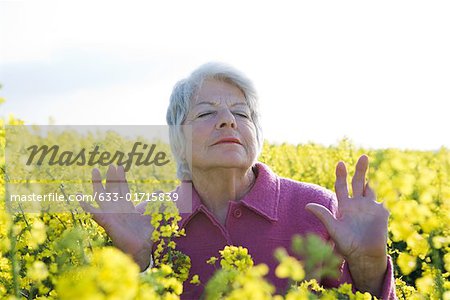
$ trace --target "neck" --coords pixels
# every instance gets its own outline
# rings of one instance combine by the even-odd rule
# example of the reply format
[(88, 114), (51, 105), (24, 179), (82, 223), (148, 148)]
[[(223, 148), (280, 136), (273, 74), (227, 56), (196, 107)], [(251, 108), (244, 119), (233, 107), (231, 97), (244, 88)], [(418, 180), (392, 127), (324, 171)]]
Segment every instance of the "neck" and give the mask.
[(228, 202), (231, 200), (240, 200), (249, 192), (255, 181), (256, 177), (251, 168), (247, 169), (229, 168), (215, 168), (207, 170), (202, 170), (194, 169), (192, 173), (192, 181), (203, 203), (223, 224), (225, 220), (228, 207)]

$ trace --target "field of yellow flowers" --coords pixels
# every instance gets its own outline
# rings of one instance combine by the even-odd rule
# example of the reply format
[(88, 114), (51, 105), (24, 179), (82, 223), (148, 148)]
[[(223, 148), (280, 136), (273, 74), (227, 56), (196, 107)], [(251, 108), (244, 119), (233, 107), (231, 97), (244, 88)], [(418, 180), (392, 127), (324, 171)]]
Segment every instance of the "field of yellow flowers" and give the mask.
[[(268, 270), (266, 265), (254, 265), (249, 252), (238, 245), (227, 247), (205, 263), (218, 265), (218, 270), (208, 283), (189, 272), (190, 258), (178, 252), (173, 238), (185, 233), (176, 226), (179, 218), (175, 209), (147, 211), (152, 215), (152, 223), (156, 229), (152, 237), (157, 246), (155, 257), (158, 266), (141, 274), (138, 267), (129, 257), (113, 247), (104, 232), (87, 214), (71, 212), (65, 213), (22, 213), (8, 214), (3, 203), (0, 208), (0, 299), (179, 299), (185, 281), (205, 285), (205, 299), (324, 299), (371, 299), (371, 295), (359, 293), (353, 294), (350, 285), (343, 285), (337, 289), (323, 290), (314, 279), (304, 280), (309, 271), (302, 263), (281, 249), (275, 254), (280, 262), (276, 272), (277, 276), (291, 279), (292, 287), (283, 295), (275, 295), (273, 286), (263, 279)], [(365, 153), (371, 158), (369, 179), (380, 200), (384, 201), (390, 212), (388, 250), (394, 261), (397, 294), (400, 299), (450, 299), (450, 150), (443, 148), (433, 152), (358, 149), (346, 140), (342, 140), (337, 146), (327, 147), (313, 144), (295, 145), (277, 145), (265, 144), (260, 160), (268, 165), (279, 175), (302, 181), (311, 182), (333, 189), (335, 165), (340, 159), (353, 166), (360, 154)], [(5, 183), (8, 179), (8, 168), (5, 164), (5, 124), (20, 125), (21, 121), (12, 118), (0, 121), (0, 164), (1, 170), (0, 199), (6, 199)], [(333, 269), (332, 250), (313, 237), (296, 237), (294, 245), (314, 245), (330, 256), (327, 262)]]

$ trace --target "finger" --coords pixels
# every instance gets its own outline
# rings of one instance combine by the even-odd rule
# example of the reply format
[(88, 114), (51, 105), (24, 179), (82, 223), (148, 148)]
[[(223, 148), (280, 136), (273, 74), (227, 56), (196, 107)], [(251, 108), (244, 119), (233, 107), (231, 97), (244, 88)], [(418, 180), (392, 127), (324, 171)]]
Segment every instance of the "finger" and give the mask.
[(93, 206), (86, 202), (81, 201), (80, 204), (80, 205), (86, 212), (90, 213), (93, 220), (102, 227), (104, 228), (106, 225), (104, 214), (101, 209), (93, 207)]
[(93, 214), (98, 214), (102, 212), (102, 210), (98, 208), (94, 207), (88, 203), (84, 201), (79, 201), (79, 203), (83, 210), (86, 212), (95, 215)]
[(364, 193), (364, 197), (370, 200), (376, 201), (376, 196), (375, 192), (369, 184), (369, 182), (367, 182), (365, 186)]
[(125, 173), (124, 168), (123, 166), (118, 166), (117, 169), (117, 174), (119, 182), (119, 188), (121, 195), (125, 196), (130, 193), (129, 186), (126, 177)]
[(359, 197), (364, 196), (364, 188), (366, 184), (365, 180), (366, 176), (366, 172), (368, 167), (368, 158), (366, 155), (362, 155), (358, 160), (358, 161), (355, 168), (355, 173), (352, 179), (352, 185), (353, 197)]
[(144, 214), (146, 212), (147, 204), (150, 202), (144, 201), (140, 203), (135, 207), (135, 208), (138, 213), (140, 214)]
[(95, 197), (95, 199), (94, 199), (100, 207), (101, 209), (103, 206), (103, 201), (99, 201), (101, 200), (99, 198), (101, 194), (105, 193), (105, 188), (103, 187), (102, 180), (100, 172), (97, 168), (94, 168), (92, 171), (92, 179), (93, 189)]
[(316, 203), (308, 203), (305, 207), (306, 209), (312, 213), (320, 220), (327, 230), (330, 236), (334, 239), (336, 226), (335, 225), (337, 221), (336, 220), (332, 214), (328, 209), (321, 205)]
[(338, 201), (345, 199), (348, 199), (348, 194), (347, 177), (347, 173), (345, 165), (343, 162), (339, 162), (336, 167), (336, 173), (335, 190)]
[(116, 168), (111, 164), (108, 169), (107, 171), (106, 178), (106, 182), (105, 187), (106, 191), (111, 192), (119, 192), (119, 179), (118, 177)]
[(98, 193), (96, 194), (102, 193), (104, 192), (104, 188), (102, 182), (102, 180), (100, 172), (97, 168), (94, 168), (92, 171), (92, 180), (94, 193)]
[(118, 166), (116, 170), (117, 184), (118, 192), (119, 194), (118, 203), (116, 203), (115, 207), (122, 212), (129, 212), (127, 213), (135, 212), (135, 207), (131, 200), (130, 190), (126, 179), (125, 172), (123, 166)]

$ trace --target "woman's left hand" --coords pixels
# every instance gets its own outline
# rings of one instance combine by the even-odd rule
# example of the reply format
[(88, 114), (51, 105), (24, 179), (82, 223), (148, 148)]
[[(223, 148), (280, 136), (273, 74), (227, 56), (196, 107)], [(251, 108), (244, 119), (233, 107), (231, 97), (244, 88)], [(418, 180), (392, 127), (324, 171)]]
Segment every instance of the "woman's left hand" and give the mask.
[(350, 271), (358, 289), (378, 294), (380, 285), (387, 267), (387, 226), (389, 213), (382, 203), (376, 202), (376, 194), (366, 181), (366, 174), (368, 167), (368, 159), (367, 155), (362, 155), (356, 165), (356, 170), (352, 180), (353, 197), (349, 196), (347, 184), (347, 172), (344, 162), (339, 162), (336, 168), (336, 177), (335, 188), (338, 204), (336, 217), (324, 206), (312, 202), (305, 207), (321, 220), (336, 245), (337, 249), (349, 264)]

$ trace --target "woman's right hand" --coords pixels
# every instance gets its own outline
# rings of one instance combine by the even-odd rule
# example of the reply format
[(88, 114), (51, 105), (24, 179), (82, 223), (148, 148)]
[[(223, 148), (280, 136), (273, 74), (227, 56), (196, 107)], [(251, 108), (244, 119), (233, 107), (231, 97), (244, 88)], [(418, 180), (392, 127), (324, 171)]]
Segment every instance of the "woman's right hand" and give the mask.
[(150, 264), (152, 245), (151, 236), (154, 229), (150, 222), (151, 220), (150, 216), (144, 215), (146, 202), (142, 203), (135, 207), (132, 202), (127, 201), (127, 196), (130, 192), (125, 176), (124, 168), (121, 166), (115, 167), (110, 165), (107, 171), (105, 188), (103, 185), (101, 175), (98, 169), (93, 169), (92, 174), (92, 178), (95, 200), (99, 206), (99, 208), (94, 207), (86, 202), (80, 202), (83, 209), (87, 212), (91, 213), (93, 218), (106, 232), (115, 246), (124, 252), (132, 256), (136, 263), (140, 266), (141, 270), (145, 270)]

